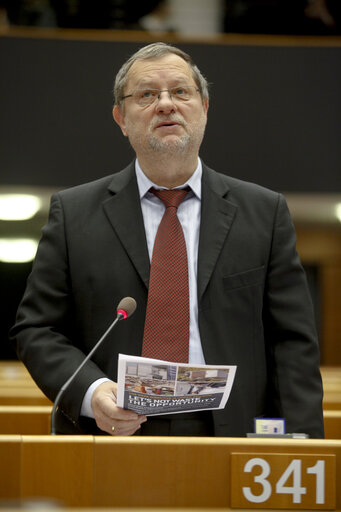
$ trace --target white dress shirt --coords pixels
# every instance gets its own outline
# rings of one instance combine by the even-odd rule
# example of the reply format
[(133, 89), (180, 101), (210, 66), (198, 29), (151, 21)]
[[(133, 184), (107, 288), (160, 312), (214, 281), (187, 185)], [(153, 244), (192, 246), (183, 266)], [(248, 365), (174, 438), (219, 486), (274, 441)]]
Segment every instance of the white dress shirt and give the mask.
[[(191, 190), (183, 202), (179, 205), (177, 214), (183, 230), (186, 243), (188, 263), (189, 291), (190, 315), (189, 354), (189, 363), (194, 364), (205, 364), (199, 331), (198, 320), (197, 279), (197, 271), (199, 236), (201, 212), (201, 186), (202, 168), (201, 161), (199, 158), (196, 170), (186, 183), (176, 188), (184, 188), (188, 186)], [(166, 207), (162, 201), (149, 191), (151, 187), (158, 189), (163, 189), (166, 187), (161, 187), (154, 184), (143, 172), (137, 160), (136, 161), (135, 167), (147, 242), (150, 261), (151, 262), (154, 243), (158, 227), (160, 223)], [(93, 417), (91, 406), (91, 398), (93, 393), (97, 386), (103, 382), (110, 380), (103, 378), (95, 381), (88, 389), (84, 397), (81, 410), (81, 415), (91, 417)]]

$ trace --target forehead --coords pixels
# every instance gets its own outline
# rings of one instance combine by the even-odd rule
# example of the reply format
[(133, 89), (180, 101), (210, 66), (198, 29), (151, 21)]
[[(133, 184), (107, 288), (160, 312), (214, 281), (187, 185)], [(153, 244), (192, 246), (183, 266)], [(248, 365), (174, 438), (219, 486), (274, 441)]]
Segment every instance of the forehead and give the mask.
[(194, 83), (191, 69), (188, 63), (180, 57), (174, 54), (170, 54), (159, 58), (152, 59), (136, 60), (129, 70), (128, 74), (127, 87), (134, 87), (140, 83), (149, 82), (160, 80), (186, 80), (187, 82)]

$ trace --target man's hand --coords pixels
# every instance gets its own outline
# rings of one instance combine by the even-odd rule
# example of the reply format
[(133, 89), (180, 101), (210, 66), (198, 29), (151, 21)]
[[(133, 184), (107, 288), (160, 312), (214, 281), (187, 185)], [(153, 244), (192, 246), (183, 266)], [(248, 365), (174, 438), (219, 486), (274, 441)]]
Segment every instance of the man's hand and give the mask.
[(127, 410), (117, 407), (116, 403), (117, 387), (116, 383), (107, 381), (99, 385), (95, 390), (92, 396), (91, 403), (92, 410), (98, 427), (104, 431), (111, 435), (125, 436), (134, 434), (139, 429), (141, 424), (147, 420), (146, 416), (141, 416), (132, 411)]

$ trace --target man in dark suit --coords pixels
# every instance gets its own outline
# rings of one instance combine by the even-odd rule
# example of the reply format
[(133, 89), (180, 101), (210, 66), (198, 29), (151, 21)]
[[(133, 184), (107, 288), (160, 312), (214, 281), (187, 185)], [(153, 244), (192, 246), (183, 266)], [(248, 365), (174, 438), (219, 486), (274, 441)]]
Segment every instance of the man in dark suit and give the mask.
[[(208, 101), (207, 82), (189, 56), (176, 48), (162, 43), (156, 43), (141, 49), (124, 64), (116, 77), (113, 116), (136, 152), (137, 159), (125, 169), (111, 176), (55, 194), (52, 198), (49, 221), (44, 229), (38, 252), (12, 335), (16, 339), (18, 354), (49, 399), (54, 400), (59, 389), (81, 362), (111, 322), (115, 306), (123, 296), (133, 296), (139, 307), (132, 318), (120, 323), (77, 377), (61, 400), (57, 419), (58, 431), (62, 433), (105, 433), (116, 435), (147, 434), (241, 436), (252, 431), (254, 417), (284, 417), (289, 432), (305, 432), (313, 437), (323, 437), (322, 388), (319, 370), (319, 354), (312, 309), (305, 276), (295, 248), (295, 233), (283, 196), (253, 184), (240, 181), (209, 169), (198, 157), (207, 119)], [(170, 189), (188, 186), (191, 190), (177, 210), (187, 244), (190, 306), (189, 345), (189, 363), (238, 365), (235, 382), (225, 410), (147, 419), (116, 406), (117, 357), (119, 353), (141, 355), (147, 305), (151, 257), (156, 232), (165, 208), (160, 199), (150, 192), (150, 187)]]

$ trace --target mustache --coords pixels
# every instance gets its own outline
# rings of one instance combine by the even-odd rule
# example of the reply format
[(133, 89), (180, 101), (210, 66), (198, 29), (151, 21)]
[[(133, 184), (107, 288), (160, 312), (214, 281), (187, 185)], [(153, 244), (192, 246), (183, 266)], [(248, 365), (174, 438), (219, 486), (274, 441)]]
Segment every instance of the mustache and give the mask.
[(177, 123), (185, 128), (187, 124), (185, 120), (180, 116), (172, 114), (173, 115), (165, 116), (161, 116), (153, 120), (151, 124), (150, 128), (153, 129), (161, 123), (167, 122), (176, 123)]

